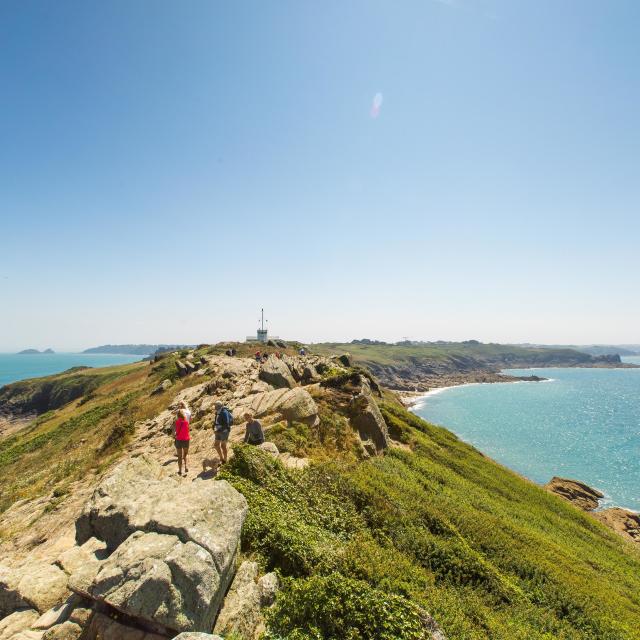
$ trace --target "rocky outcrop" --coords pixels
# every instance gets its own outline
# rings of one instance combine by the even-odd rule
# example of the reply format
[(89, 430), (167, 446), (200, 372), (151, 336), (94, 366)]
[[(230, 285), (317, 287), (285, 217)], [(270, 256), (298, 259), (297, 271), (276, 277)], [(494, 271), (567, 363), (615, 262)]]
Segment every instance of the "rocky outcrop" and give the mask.
[(186, 364), (179, 360), (175, 360), (175, 364), (179, 377), (183, 377), (189, 374), (189, 370), (186, 365)]
[(89, 589), (89, 596), (137, 619), (146, 622), (152, 627), (158, 625), (174, 631), (199, 630), (210, 630), (223, 598), (229, 573), (220, 574), (211, 553), (192, 541), (182, 543), (177, 536), (137, 531), (127, 538), (101, 566)]
[(274, 391), (254, 394), (237, 400), (231, 407), (236, 421), (241, 420), (245, 411), (249, 411), (255, 416), (259, 418), (269, 415), (274, 415), (290, 422), (297, 421), (313, 424), (317, 421), (318, 410), (315, 402), (307, 390), (299, 387), (292, 389), (279, 389)]
[(164, 379), (151, 393), (151, 395), (157, 395), (166, 391), (173, 385), (172, 381), (169, 379)]
[(71, 576), (68, 584), (76, 592), (113, 608), (145, 624), (151, 631), (207, 631), (211, 629), (235, 569), (235, 559), (247, 507), (245, 498), (225, 481), (206, 483), (186, 483), (167, 475), (159, 464), (143, 457), (124, 461), (97, 487), (77, 523), (76, 538), (81, 544), (93, 537), (103, 540), (111, 554), (106, 560), (88, 563)]
[(42, 640), (78, 640), (82, 634), (82, 628), (77, 624), (71, 621), (67, 621), (63, 623), (56, 625), (45, 631), (42, 637)]
[(6, 567), (0, 567), (0, 616), (5, 616), (20, 608), (32, 608), (42, 613), (64, 600), (69, 594), (67, 587), (67, 576), (61, 569), (54, 565), (43, 563), (29, 563), (17, 569), (13, 569)]
[(18, 633), (30, 628), (33, 623), (37, 620), (39, 615), (38, 612), (33, 609), (23, 609), (14, 612), (0, 620), (0, 640), (8, 640)]
[(69, 618), (73, 610), (82, 600), (73, 594), (64, 603), (53, 607), (39, 617), (31, 626), (34, 630), (45, 630), (62, 623), (66, 622)]
[(353, 367), (353, 360), (350, 354), (345, 353), (341, 355), (336, 358), (339, 363), (343, 366), (349, 368)]
[(640, 545), (640, 514), (628, 511), (621, 508), (610, 508), (594, 513), (594, 516), (606, 525), (618, 533), (629, 541)]
[(565, 499), (584, 511), (592, 511), (598, 507), (599, 500), (605, 496), (600, 491), (596, 490), (581, 482), (574, 480), (557, 477), (554, 476), (549, 483), (545, 484), (545, 489)]
[(260, 611), (261, 605), (261, 592), (257, 583), (258, 575), (258, 565), (254, 562), (243, 562), (240, 566), (225, 600), (224, 606), (221, 610), (215, 625), (214, 632), (225, 636), (233, 634), (247, 640), (251, 640), (262, 620)]
[(372, 395), (368, 380), (360, 375), (361, 388), (359, 393), (350, 402), (350, 420), (353, 427), (358, 431), (360, 438), (363, 442), (368, 453), (377, 453), (389, 447), (389, 438), (387, 426), (381, 413)]
[[(166, 640), (166, 636), (157, 634), (123, 624), (101, 613), (94, 613), (87, 628), (86, 636), (87, 640)], [(187, 634), (181, 634), (180, 637)]]
[(296, 383), (288, 366), (280, 359), (274, 356), (270, 356), (262, 366), (259, 375), (260, 380), (264, 381), (277, 389), (282, 388), (287, 388), (291, 389), (295, 387)]
[(278, 578), (275, 573), (269, 573), (262, 576), (258, 581), (258, 585), (260, 593), (260, 601), (262, 607), (267, 607), (272, 605), (275, 601), (276, 596), (280, 586)]

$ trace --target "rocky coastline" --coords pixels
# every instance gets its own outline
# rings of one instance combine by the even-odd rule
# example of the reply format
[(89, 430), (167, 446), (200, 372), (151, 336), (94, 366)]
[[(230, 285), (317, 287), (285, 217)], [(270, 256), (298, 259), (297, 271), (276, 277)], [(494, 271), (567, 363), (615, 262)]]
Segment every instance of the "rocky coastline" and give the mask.
[(566, 500), (582, 510), (588, 513), (630, 542), (640, 545), (640, 514), (619, 507), (615, 507), (599, 510), (600, 499), (604, 498), (604, 494), (580, 481), (558, 477), (554, 477), (543, 487), (548, 491)]
[(405, 384), (395, 386), (395, 390), (407, 408), (413, 405), (426, 394), (435, 390), (471, 384), (482, 384), (528, 382), (542, 382), (549, 379), (537, 375), (523, 376), (514, 376), (481, 370), (480, 371), (420, 378), (421, 379), (408, 379)]

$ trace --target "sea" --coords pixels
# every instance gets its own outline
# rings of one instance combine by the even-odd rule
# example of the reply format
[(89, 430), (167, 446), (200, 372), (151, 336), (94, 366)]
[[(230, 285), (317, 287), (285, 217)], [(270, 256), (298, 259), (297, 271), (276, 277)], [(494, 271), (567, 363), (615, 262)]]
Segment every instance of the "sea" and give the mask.
[[(411, 408), (415, 413), (430, 422), (444, 426), (488, 456), (539, 484), (547, 483), (554, 475), (582, 481), (606, 494), (601, 507), (619, 506), (640, 512), (640, 369), (545, 368), (541, 369), (511, 369), (503, 372), (514, 375), (538, 375), (549, 379), (543, 382), (472, 384), (434, 390), (423, 397)], [(640, 364), (640, 357), (627, 357), (624, 361)]]
[(57, 353), (53, 354), (16, 354), (0, 353), (0, 387), (9, 383), (29, 378), (45, 376), (61, 372), (76, 366), (102, 367), (129, 363), (141, 360), (143, 356), (138, 355), (112, 354)]

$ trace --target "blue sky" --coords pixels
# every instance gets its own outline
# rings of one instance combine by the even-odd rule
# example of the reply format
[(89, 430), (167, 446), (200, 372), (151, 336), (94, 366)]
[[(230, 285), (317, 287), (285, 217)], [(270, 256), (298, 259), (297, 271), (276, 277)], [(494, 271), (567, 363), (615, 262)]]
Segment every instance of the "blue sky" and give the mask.
[[(242, 337), (254, 331), (259, 308), (265, 306), (273, 333), (309, 341), (360, 337), (551, 342), (640, 342), (639, 258), (640, 134), (640, 4), (634, 1), (470, 0), (275, 2), (58, 1), (4, 0), (0, 6), (0, 227), (3, 249), (0, 259), (0, 350), (28, 347), (79, 348), (107, 342), (199, 342)], [(383, 97), (377, 118), (371, 114), (375, 94)]]

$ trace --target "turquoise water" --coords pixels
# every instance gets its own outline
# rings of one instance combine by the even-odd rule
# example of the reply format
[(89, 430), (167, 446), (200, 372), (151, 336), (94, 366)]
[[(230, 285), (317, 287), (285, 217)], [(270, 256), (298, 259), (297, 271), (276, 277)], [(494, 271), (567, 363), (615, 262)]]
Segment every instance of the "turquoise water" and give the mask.
[[(445, 426), (492, 458), (538, 483), (545, 483), (554, 475), (578, 479), (601, 490), (605, 495), (604, 506), (621, 506), (640, 511), (640, 369), (536, 369), (507, 371), (516, 375), (528, 375), (532, 373), (549, 378), (549, 382), (469, 385), (442, 390), (428, 395), (412, 408), (417, 414), (431, 422)], [(625, 358), (630, 362), (640, 363), (640, 358)]]
[(28, 378), (44, 376), (54, 374), (76, 366), (101, 367), (134, 362), (140, 360), (142, 356), (136, 355), (92, 354), (70, 353), (57, 353), (55, 354), (0, 354), (0, 387), (8, 383)]

